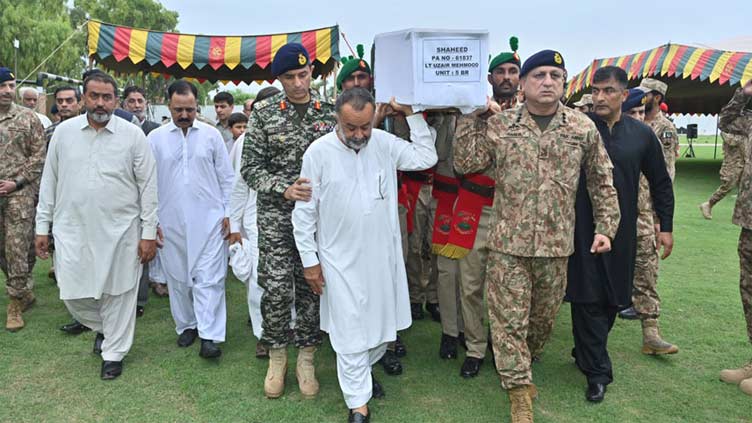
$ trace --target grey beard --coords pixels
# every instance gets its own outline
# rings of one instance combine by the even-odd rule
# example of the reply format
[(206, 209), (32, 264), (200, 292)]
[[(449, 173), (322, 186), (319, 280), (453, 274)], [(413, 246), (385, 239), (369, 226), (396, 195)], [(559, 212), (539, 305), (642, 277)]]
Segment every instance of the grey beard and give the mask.
[(112, 113), (103, 113), (105, 114), (88, 111), (87, 112), (87, 116), (92, 120), (98, 123), (104, 123), (108, 122), (111, 118), (112, 117)]
[(349, 138), (345, 140), (345, 145), (350, 148), (356, 151), (358, 151), (364, 147), (366, 146), (369, 141), (369, 139), (368, 138), (362, 139), (355, 139)]

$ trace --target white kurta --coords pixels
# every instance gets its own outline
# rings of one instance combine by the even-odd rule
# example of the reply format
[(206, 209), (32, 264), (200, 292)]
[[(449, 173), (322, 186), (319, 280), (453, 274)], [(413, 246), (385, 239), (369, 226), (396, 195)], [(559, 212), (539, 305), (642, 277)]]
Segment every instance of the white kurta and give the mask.
[(228, 258), (228, 249), (222, 233), (222, 220), (229, 215), (229, 200), (235, 177), (222, 136), (216, 128), (195, 120), (185, 135), (173, 122), (154, 130), (148, 136), (153, 150), (158, 169), (158, 189), (160, 194), (159, 221), (164, 234), (165, 245), (159, 252), (159, 262), (170, 293), (170, 305), (178, 335), (187, 329), (197, 328), (200, 338), (220, 342), (224, 341), (226, 329), (225, 281)]
[(139, 239), (155, 239), (157, 220), (157, 179), (155, 161), (141, 128), (113, 116), (104, 129), (97, 131), (89, 125), (85, 114), (62, 122), (56, 129), (50, 142), (40, 187), (40, 194), (36, 217), (36, 235), (48, 235), (50, 225), (54, 220), (55, 268), (61, 299), (101, 298), (103, 294), (114, 296), (130, 291), (139, 283), (142, 267), (137, 255)]
[(158, 187), (160, 196), (159, 213), (159, 222), (165, 238), (165, 246), (158, 252), (164, 276), (168, 283), (175, 282), (192, 286), (197, 264), (202, 255), (210, 254), (214, 256), (217, 270), (225, 274), (227, 250), (221, 231), (222, 220), (230, 215), (229, 200), (235, 177), (228, 156), (224, 141), (216, 128), (195, 120), (193, 125), (185, 136), (180, 128), (170, 123), (154, 130), (148, 136), (158, 167)]
[(407, 118), (411, 131), (412, 144), (382, 130), (374, 129), (369, 143), (358, 153), (344, 145), (334, 131), (316, 140), (304, 154), (301, 177), (310, 179), (313, 189), (312, 201), (297, 202), (292, 217), (296, 242), (304, 268), (321, 264), (326, 285), (320, 303), (321, 329), (329, 333), (333, 349), (339, 354), (363, 352), (395, 339), (396, 332), (410, 326), (411, 319), (405, 269), (402, 253), (397, 207), (397, 170), (421, 170), (429, 168), (437, 162), (437, 156), (429, 128), (421, 115), (414, 115)]
[(245, 135), (241, 135), (235, 142), (231, 151), (230, 156), (235, 174), (235, 183), (230, 202), (231, 216), (230, 215), (231, 233), (241, 233), (244, 245), (250, 252), (249, 258), (252, 262), (252, 269), (249, 279), (242, 281), (247, 284), (247, 301), (254, 335), (260, 340), (262, 333), (262, 318), (260, 306), (260, 301), (263, 290), (258, 284), (258, 261), (259, 257), (256, 198), (256, 191), (250, 189), (240, 173), (242, 161), (242, 154)]

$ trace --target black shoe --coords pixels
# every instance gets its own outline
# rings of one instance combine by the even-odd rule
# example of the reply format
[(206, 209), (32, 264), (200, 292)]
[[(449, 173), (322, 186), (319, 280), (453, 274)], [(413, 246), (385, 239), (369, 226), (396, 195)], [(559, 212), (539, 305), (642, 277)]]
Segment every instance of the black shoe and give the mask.
[(349, 412), (348, 421), (348, 423), (368, 423), (370, 422), (370, 418), (371, 412), (369, 408), (369, 412), (368, 415), (364, 416), (361, 413), (357, 412), (353, 413), (351, 409)]
[(481, 366), (483, 362), (483, 359), (472, 357), (466, 357), (461, 369), (460, 375), (464, 378), (472, 378), (478, 375)]
[(630, 320), (635, 320), (639, 319), (639, 316), (634, 307), (630, 307), (628, 308), (623, 310), (618, 313), (619, 317), (623, 319)]
[(410, 307), (411, 309), (411, 314), (412, 320), (421, 320), (424, 318), (424, 314), (422, 308), (422, 304), (418, 303), (411, 303)]
[[(377, 381), (375, 377), (372, 372), (371, 377), (372, 375), (372, 398), (379, 399), (384, 398), (385, 394), (384, 390), (381, 384)], [(369, 411), (369, 416), (370, 414), (370, 409)]]
[(144, 311), (145, 311), (143, 306), (137, 306), (136, 309), (136, 317), (141, 317), (144, 315)]
[(197, 329), (187, 329), (180, 334), (177, 341), (177, 345), (180, 347), (187, 347), (193, 344), (198, 336), (198, 332)]
[(604, 400), (607, 387), (605, 384), (598, 383), (592, 384), (589, 383), (587, 388), (586, 395), (586, 400), (592, 402), (600, 402)]
[(441, 319), (439, 305), (436, 303), (427, 303), (426, 305), (426, 309), (429, 313), (430, 314), (433, 321), (437, 322), (441, 323)]
[(394, 351), (387, 350), (379, 361), (383, 367), (386, 374), (391, 375), (399, 375), (402, 373), (403, 369), (402, 365), (396, 355)]
[(445, 359), (457, 359), (457, 347), (458, 341), (457, 337), (450, 336), (445, 334), (442, 334), (439, 353), (440, 358)]
[(78, 335), (84, 332), (92, 330), (79, 322), (74, 320), (73, 322), (62, 326), (60, 330), (68, 334), (73, 335)]
[(93, 349), (93, 353), (99, 355), (102, 353), (102, 344), (104, 340), (104, 335), (101, 333), (96, 333), (96, 337), (95, 337)]
[(116, 378), (122, 374), (123, 365), (121, 361), (102, 361), (101, 376), (100, 374), (102, 380), (111, 380)]
[(211, 340), (201, 339), (201, 346), (199, 354), (202, 358), (217, 358), (221, 356), (222, 352), (220, 348)]
[(252, 327), (253, 326), (251, 317), (249, 316), (247, 321), (247, 325), (250, 327)]
[(399, 335), (396, 336), (395, 344), (395, 348), (394, 352), (397, 357), (401, 358), (405, 356), (406, 356), (407, 352), (405, 345), (403, 344)]

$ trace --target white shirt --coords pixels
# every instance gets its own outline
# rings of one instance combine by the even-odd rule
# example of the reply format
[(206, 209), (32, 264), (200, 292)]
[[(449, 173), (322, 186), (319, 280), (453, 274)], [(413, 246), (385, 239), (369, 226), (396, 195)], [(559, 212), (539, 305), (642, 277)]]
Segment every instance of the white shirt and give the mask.
[(140, 239), (155, 239), (157, 222), (157, 204), (156, 167), (154, 159), (141, 129), (126, 121), (113, 116), (104, 128), (98, 131), (89, 125), (86, 114), (63, 121), (56, 129), (50, 142), (41, 182), (36, 218), (36, 235), (48, 235), (51, 222), (54, 222), (53, 234), (55, 243), (55, 268), (61, 299), (101, 298), (102, 294), (119, 295), (135, 287), (138, 282), (141, 267), (137, 253)]
[(421, 114), (407, 117), (413, 144), (374, 128), (369, 143), (357, 153), (343, 144), (334, 131), (313, 142), (304, 155), (301, 176), (311, 180), (313, 190), (311, 202), (297, 202), (292, 215), (295, 240), (305, 268), (321, 263), (325, 284), (320, 306), (321, 329), (328, 332), (335, 352), (345, 354), (362, 352), (395, 339), (396, 332), (410, 326), (411, 320), (405, 270), (402, 253), (397, 207), (397, 170), (421, 170), (429, 168), (436, 163), (437, 157), (431, 132)]
[(230, 203), (230, 216), (231, 232), (236, 233), (241, 233), (243, 238), (248, 240), (250, 244), (251, 252), (258, 256), (258, 240), (256, 200), (257, 194), (255, 190), (250, 189), (240, 173), (242, 164), (242, 153), (244, 145), (245, 134), (242, 134), (234, 143), (230, 156), (235, 174), (235, 181)]
[(195, 121), (186, 134), (172, 122), (154, 130), (148, 136), (158, 168), (158, 189), (160, 197), (159, 222), (165, 236), (165, 246), (159, 253), (162, 269), (167, 280), (191, 284), (191, 274), (201, 254), (207, 246), (221, 244), (221, 221), (230, 214), (229, 203), (234, 177), (224, 140), (217, 129), (199, 121)]
[(52, 123), (50, 119), (45, 115), (38, 112), (35, 112), (35, 113), (39, 119), (45, 129), (52, 125)]

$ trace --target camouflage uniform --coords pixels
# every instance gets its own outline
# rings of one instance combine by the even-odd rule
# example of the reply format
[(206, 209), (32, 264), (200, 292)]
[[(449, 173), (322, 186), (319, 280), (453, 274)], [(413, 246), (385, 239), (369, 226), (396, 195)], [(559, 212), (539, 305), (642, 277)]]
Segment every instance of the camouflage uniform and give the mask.
[(24, 299), (31, 293), (33, 286), (32, 270), (35, 262), (34, 237), (35, 204), (46, 151), (43, 126), (33, 111), (12, 103), (7, 113), (0, 115), (0, 179), (22, 181), (21, 188), (0, 198), (0, 267), (6, 276), (6, 285), (8, 294), (11, 298)]
[[(586, 170), (588, 188), (593, 202), (596, 226), (595, 232), (613, 238), (617, 230), (620, 217), (616, 191), (613, 186), (612, 166), (595, 126), (587, 116), (561, 105), (548, 126), (542, 133), (525, 106), (507, 110), (484, 121), (476, 120), (474, 125), (463, 125), (457, 130), (454, 148), (454, 165), (459, 174), (480, 172), (491, 167), (496, 183), (493, 218), (487, 244), (489, 249), (487, 276), (488, 307), (497, 368), (504, 390), (530, 384), (532, 380), (528, 334), (534, 335), (533, 349), (540, 350), (549, 335), (565, 292), (568, 256), (574, 252), (575, 197), (581, 168)], [(473, 118), (465, 115), (459, 121)]]
[(745, 151), (746, 159), (739, 185), (739, 191), (733, 215), (732, 222), (742, 228), (739, 239), (738, 250), (740, 262), (740, 290), (744, 314), (746, 321), (749, 341), (752, 342), (752, 144), (752, 113), (744, 108), (752, 98), (744, 95), (740, 87), (728, 104), (721, 110), (719, 128), (726, 133), (746, 137)]
[(281, 348), (287, 345), (293, 304), (296, 311), (295, 345), (300, 348), (321, 343), (319, 320), (319, 298), (311, 289), (303, 277), (302, 263), (293, 238), (291, 216), (295, 203), (284, 198), (284, 191), (299, 178), (303, 153), (313, 141), (331, 131), (336, 123), (333, 103), (328, 102), (312, 91), (309, 105), (304, 117), (299, 117), (294, 107), (286, 98), (283, 92), (261, 101), (254, 108), (246, 136), (243, 154), (242, 176), (251, 188), (257, 191), (259, 246), (258, 284), (265, 290), (260, 302), (263, 321), (263, 342), (273, 348)]
[(745, 163), (745, 145), (747, 141), (745, 136), (735, 135), (722, 132), (723, 143), (722, 147), (724, 156), (720, 172), (721, 185), (718, 188), (711, 196), (708, 201), (711, 208), (725, 197), (734, 187), (738, 185)]
[[(655, 219), (650, 190), (648, 182), (644, 175), (641, 175), (638, 196), (637, 247), (636, 251), (632, 301), (635, 310), (642, 319), (657, 319), (660, 314), (660, 298), (657, 292), (657, 282), (659, 267), (659, 254), (656, 248), (656, 236), (654, 225), (658, 223)], [(651, 127), (661, 141), (663, 154), (669, 175), (673, 181), (675, 176), (676, 148), (678, 137), (672, 123), (662, 115), (653, 122), (661, 122), (661, 117), (666, 121)]]

